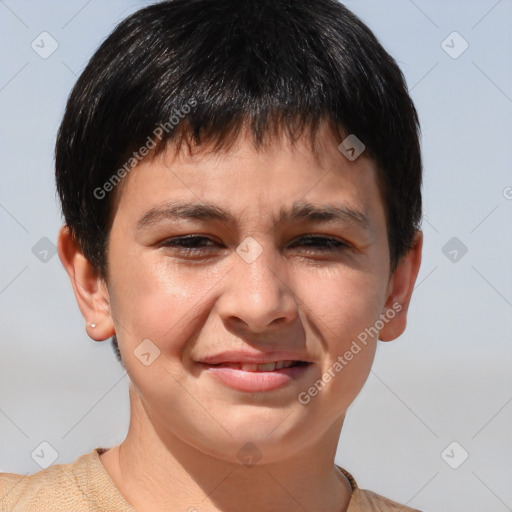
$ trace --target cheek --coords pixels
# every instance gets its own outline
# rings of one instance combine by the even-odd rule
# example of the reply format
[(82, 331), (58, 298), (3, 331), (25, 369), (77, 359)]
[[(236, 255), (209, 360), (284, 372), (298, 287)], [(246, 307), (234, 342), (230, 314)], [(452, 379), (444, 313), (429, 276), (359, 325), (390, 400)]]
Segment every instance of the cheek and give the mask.
[(381, 276), (370, 272), (366, 269), (334, 268), (332, 270), (305, 276), (296, 283), (301, 283), (298, 296), (303, 297), (304, 309), (307, 318), (317, 324), (317, 330), (323, 333), (329, 341), (328, 346), (330, 352), (343, 349), (346, 343), (357, 336), (364, 328), (374, 324), (382, 310), (385, 300), (385, 283)]
[(127, 352), (132, 351), (145, 339), (150, 339), (162, 353), (176, 355), (181, 354), (188, 340), (192, 339), (206, 321), (208, 312), (206, 305), (211, 288), (222, 278), (222, 273), (202, 268), (192, 268), (181, 265), (171, 266), (163, 257), (154, 259), (134, 258), (130, 259), (131, 263), (118, 268), (111, 280), (116, 283), (111, 303), (114, 320), (118, 337), (122, 339)]
[(317, 334), (315, 343), (324, 345), (323, 355), (318, 374), (318, 378), (309, 389), (304, 390), (304, 401), (315, 400), (318, 405), (327, 401), (336, 406), (333, 410), (345, 410), (360, 391), (369, 374), (374, 359), (378, 332), (375, 328), (384, 303), (384, 281), (374, 274), (348, 269), (342, 269), (332, 273), (303, 282), (303, 296), (308, 298), (309, 313), (306, 313), (306, 321), (311, 322), (310, 331)]

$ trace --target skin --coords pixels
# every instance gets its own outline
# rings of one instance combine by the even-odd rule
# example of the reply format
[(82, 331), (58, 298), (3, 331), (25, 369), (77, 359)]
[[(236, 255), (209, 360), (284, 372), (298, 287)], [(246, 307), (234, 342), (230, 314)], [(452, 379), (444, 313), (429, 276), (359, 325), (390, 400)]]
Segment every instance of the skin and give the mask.
[[(384, 207), (373, 162), (363, 154), (352, 163), (337, 150), (339, 142), (324, 125), (319, 134), (316, 155), (304, 137), (294, 145), (277, 136), (270, 147), (256, 150), (245, 132), (228, 152), (196, 151), (194, 155), (169, 149), (156, 159), (145, 159), (127, 176), (118, 192), (108, 250), (108, 284), (102, 280), (74, 242), (66, 226), (59, 233), (59, 257), (67, 270), (90, 337), (100, 342), (116, 335), (130, 381), (131, 420), (127, 439), (99, 458), (124, 497), (139, 512), (164, 510), (201, 511), (346, 511), (351, 496), (350, 482), (334, 468), (334, 458), (346, 411), (365, 383), (374, 358), (378, 337), (371, 338), (308, 404), (301, 404), (297, 397), (319, 379), (349, 349), (354, 339), (396, 303), (402, 308), (380, 331), (380, 340), (391, 341), (404, 332), (408, 306), (421, 261), (422, 234), (418, 231), (412, 248), (391, 274)], [(245, 347), (264, 352), (280, 348), (302, 355), (313, 363), (302, 378), (274, 391), (251, 393), (234, 390), (199, 368), (196, 361), (224, 350)], [(234, 214), (233, 223), (205, 220), (166, 220), (137, 232), (137, 222), (147, 211), (169, 200), (214, 204)], [(295, 200), (320, 205), (344, 205), (368, 217), (368, 230), (350, 220), (331, 222), (274, 222), (281, 207), (289, 208)], [(190, 233), (210, 238), (199, 256), (161, 242)], [(143, 339), (151, 339), (161, 354), (147, 367), (133, 353)], [(249, 236), (259, 242), (263, 253), (249, 264), (235, 250)], [(348, 246), (324, 251), (325, 245), (304, 244), (303, 236), (311, 234), (345, 241)], [(242, 464), (236, 454), (250, 441), (262, 456), (252, 467)]]

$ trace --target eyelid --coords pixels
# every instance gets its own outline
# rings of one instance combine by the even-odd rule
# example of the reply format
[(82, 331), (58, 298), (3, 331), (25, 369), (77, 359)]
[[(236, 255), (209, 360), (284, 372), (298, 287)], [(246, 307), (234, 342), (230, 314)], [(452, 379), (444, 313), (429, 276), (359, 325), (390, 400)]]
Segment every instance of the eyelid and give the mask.
[[(209, 236), (200, 234), (190, 234), (188, 235), (181, 235), (169, 238), (166, 239), (159, 243), (160, 246), (173, 246), (180, 247), (180, 242), (184, 242), (188, 240), (199, 241), (205, 241), (209, 242), (218, 243)], [(185, 250), (187, 248), (181, 247)], [(196, 249), (201, 249), (200, 247)]]
[(307, 234), (299, 236), (296, 240), (298, 241), (303, 240), (319, 240), (321, 241), (335, 243), (349, 247), (353, 246), (347, 241), (333, 236), (321, 234)]
[[(344, 249), (354, 249), (353, 245), (345, 240), (332, 236), (321, 234), (304, 234), (296, 238), (289, 246), (299, 245), (300, 241), (317, 241), (317, 248), (317, 252), (326, 252)], [(199, 234), (190, 234), (188, 235), (182, 235), (166, 239), (158, 245), (162, 247), (174, 247), (182, 252), (197, 253), (207, 251), (213, 247), (210, 245), (203, 245), (199, 247), (187, 247), (183, 245), (188, 240), (205, 243), (211, 242), (219, 246), (219, 242), (217, 242), (207, 235)], [(323, 247), (319, 250), (318, 247)], [(313, 245), (309, 247), (315, 247)]]

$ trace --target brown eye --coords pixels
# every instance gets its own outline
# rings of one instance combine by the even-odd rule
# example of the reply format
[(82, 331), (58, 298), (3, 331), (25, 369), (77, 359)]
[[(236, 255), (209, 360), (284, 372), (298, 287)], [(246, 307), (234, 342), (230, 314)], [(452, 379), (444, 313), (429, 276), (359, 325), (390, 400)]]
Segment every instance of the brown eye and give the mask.
[(177, 237), (166, 240), (160, 244), (163, 247), (177, 248), (181, 252), (196, 254), (206, 253), (213, 245), (208, 246), (207, 243), (216, 244), (212, 240), (205, 236), (191, 235), (185, 236)]
[(298, 241), (293, 243), (292, 246), (302, 246), (310, 248), (314, 248), (315, 251), (323, 252), (336, 251), (342, 250), (350, 247), (349, 244), (337, 239), (328, 237), (318, 236), (305, 236), (298, 239)]

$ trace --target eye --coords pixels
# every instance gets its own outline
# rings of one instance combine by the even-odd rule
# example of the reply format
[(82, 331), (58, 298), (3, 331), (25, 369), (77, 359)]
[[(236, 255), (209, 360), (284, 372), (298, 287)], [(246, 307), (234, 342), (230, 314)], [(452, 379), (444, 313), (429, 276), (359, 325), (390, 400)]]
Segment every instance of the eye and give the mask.
[[(208, 252), (209, 248), (210, 248), (217, 244), (207, 237), (195, 235), (188, 235), (186, 236), (176, 237), (163, 241), (160, 245), (164, 247), (178, 248), (179, 252), (190, 254), (202, 254)], [(209, 243), (214, 245), (207, 246), (208, 242)]]
[[(202, 256), (206, 255), (219, 244), (206, 236), (194, 235), (187, 235), (164, 240), (159, 246), (173, 249), (182, 254), (193, 256)], [(351, 248), (350, 244), (341, 240), (329, 237), (314, 235), (307, 235), (301, 237), (292, 243), (290, 247), (305, 247), (306, 249), (301, 252), (312, 253), (324, 253), (340, 251)]]
[(300, 238), (292, 244), (292, 247), (300, 245), (315, 249), (312, 251), (306, 251), (309, 252), (332, 252), (341, 250), (346, 249), (351, 247), (349, 244), (338, 239), (328, 237), (320, 236), (308, 235)]

